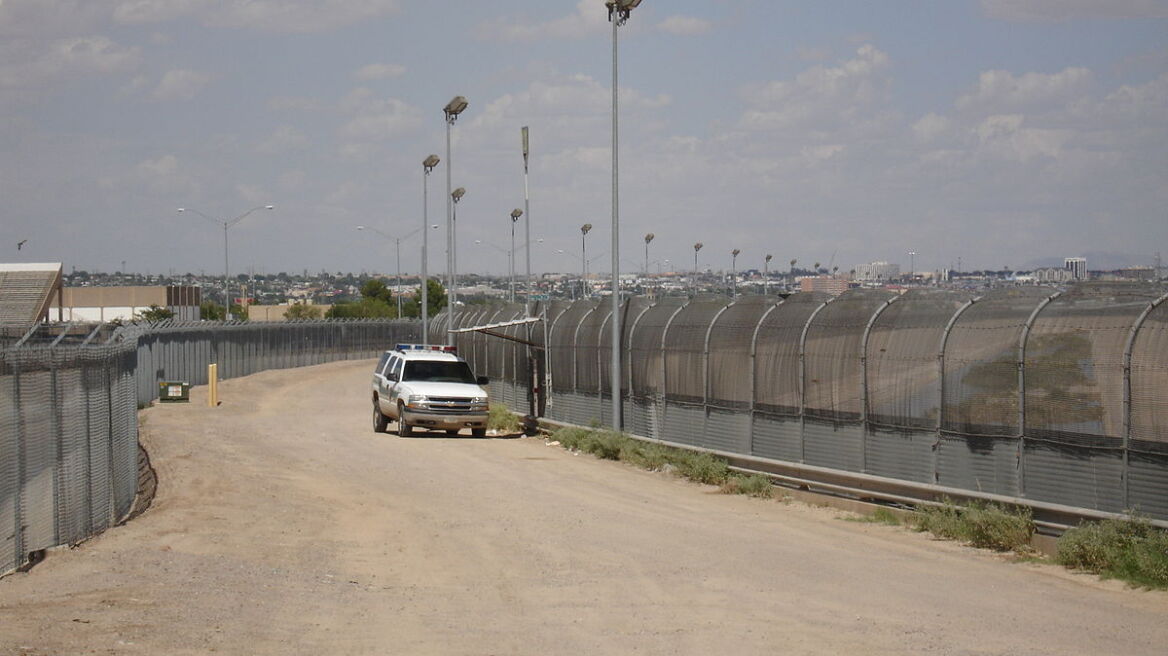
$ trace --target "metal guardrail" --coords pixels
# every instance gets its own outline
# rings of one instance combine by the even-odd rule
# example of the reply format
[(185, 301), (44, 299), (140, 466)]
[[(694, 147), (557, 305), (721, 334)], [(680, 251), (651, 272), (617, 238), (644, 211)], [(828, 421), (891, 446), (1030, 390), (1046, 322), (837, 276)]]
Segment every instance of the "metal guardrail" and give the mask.
[[(951, 502), (962, 504), (974, 501), (992, 503), (1007, 507), (1029, 509), (1040, 532), (1057, 535), (1085, 521), (1098, 521), (1112, 519), (1130, 519), (1129, 515), (1106, 512), (1022, 498), (908, 481), (751, 456), (625, 433), (630, 439), (698, 453), (705, 453), (725, 459), (734, 471), (765, 474), (781, 486), (857, 500), (916, 506), (939, 506)], [(590, 428), (555, 420), (539, 419), (539, 426), (544, 429), (567, 428)], [(1149, 524), (1168, 530), (1168, 520), (1149, 519)]]

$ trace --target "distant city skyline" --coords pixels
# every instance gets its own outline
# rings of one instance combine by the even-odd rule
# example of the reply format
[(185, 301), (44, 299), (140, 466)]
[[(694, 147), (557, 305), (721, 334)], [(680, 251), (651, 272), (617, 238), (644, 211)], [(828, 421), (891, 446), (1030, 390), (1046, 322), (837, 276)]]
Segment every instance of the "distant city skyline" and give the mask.
[[(422, 226), (422, 159), (434, 152), (445, 158), (442, 107), (457, 94), (470, 102), (454, 129), (453, 162), (441, 161), (430, 184), (430, 222), (445, 226), (445, 168), (453, 163), (454, 186), (468, 189), (459, 209), (459, 272), (503, 273), (508, 259), (475, 241), (504, 243), (511, 209), (524, 205), (520, 127), (531, 127), (531, 224), (533, 271), (573, 270), (555, 251), (579, 254), (579, 224), (592, 222), (588, 253), (609, 251), (611, 29), (601, 0), (408, 3), (401, 0), (214, 2), (183, 0), (1, 0), (0, 5), (0, 148), (3, 262), (60, 262), (79, 269), (148, 272), (223, 270), (223, 229), (177, 207), (228, 220), (255, 206), (276, 205), (230, 228), (231, 269), (236, 272), (392, 270), (393, 245), (354, 228), (364, 224), (401, 236)], [(944, 3), (646, 0), (621, 31), (621, 206), (623, 271), (643, 269), (643, 234), (653, 232), (648, 259), (682, 271), (692, 266), (692, 243), (704, 242), (698, 265), (728, 270), (734, 248), (739, 269), (761, 269), (766, 254), (774, 254), (773, 268), (831, 262), (842, 270), (881, 260), (922, 271), (1042, 268), (1083, 256), (1092, 270), (1154, 264), (1168, 249), (1168, 0), (964, 0)], [(444, 231), (430, 237), (429, 272), (444, 273)], [(418, 236), (403, 244), (403, 272), (419, 270)]]

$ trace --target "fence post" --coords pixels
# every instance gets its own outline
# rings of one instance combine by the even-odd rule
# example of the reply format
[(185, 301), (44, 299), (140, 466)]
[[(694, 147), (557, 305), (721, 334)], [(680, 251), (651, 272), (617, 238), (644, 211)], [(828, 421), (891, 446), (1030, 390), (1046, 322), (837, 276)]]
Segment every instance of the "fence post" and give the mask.
[(756, 324), (751, 339), (749, 356), (750, 361), (749, 385), (750, 393), (748, 426), (749, 434), (747, 447), (749, 454), (754, 455), (753, 449), (755, 430), (755, 417), (757, 402), (757, 340), (762, 326), (770, 314), (787, 300), (780, 297), (778, 303), (773, 303), (762, 315)]
[(806, 350), (806, 340), (809, 329), (818, 314), (838, 297), (831, 297), (813, 311), (807, 319), (801, 332), (800, 338), (798, 360), (798, 394), (800, 445), (800, 463), (804, 463), (806, 459), (805, 410), (806, 382), (806, 366), (805, 362)]
[(1024, 325), (1019, 339), (1018, 354), (1018, 416), (1019, 426), (1018, 433), (1017, 462), (1019, 497), (1026, 497), (1025, 481), (1026, 407), (1025, 370), (1026, 349), (1030, 331), (1039, 314), (1048, 304), (1061, 295), (1062, 291), (1056, 291), (1042, 300), (1032, 312)]
[(980, 300), (980, 296), (968, 301), (956, 310), (949, 320), (944, 328), (940, 342), (937, 356), (939, 372), (938, 387), (940, 403), (938, 410), (936, 426), (937, 440), (932, 451), (933, 483), (939, 482), (938, 462), (940, 446), (945, 417), (945, 396), (946, 388), (945, 384), (946, 366), (945, 356), (947, 349), (947, 345), (952, 329), (963, 313)]
[(650, 436), (657, 439), (663, 439), (661, 435), (664, 424), (664, 419), (666, 411), (667, 360), (666, 355), (666, 346), (669, 330), (675, 318), (694, 301), (692, 296), (686, 302), (678, 306), (666, 322), (662, 330), (660, 347), (661, 361), (660, 371), (661, 375), (658, 393), (658, 417), (655, 423), (657, 435)]
[(1123, 358), (1123, 432), (1122, 507), (1126, 510), (1130, 508), (1130, 464), (1129, 457), (1132, 434), (1131, 366), (1132, 362), (1132, 354), (1138, 333), (1148, 316), (1161, 304), (1168, 300), (1168, 294), (1164, 294), (1150, 303), (1138, 317), (1130, 330), (1124, 349)]
[(860, 471), (867, 474), (867, 446), (869, 430), (870, 394), (870, 387), (868, 381), (868, 352), (869, 340), (872, 328), (883, 312), (893, 303), (903, 296), (897, 295), (887, 300), (876, 309), (866, 325), (862, 336), (860, 357), (861, 371), (861, 391), (862, 395), (861, 414), (861, 454)]
[(703, 425), (701, 434), (704, 439), (708, 433), (710, 406), (710, 374), (709, 370), (710, 338), (714, 327), (719, 319), (727, 310), (739, 301), (732, 300), (717, 311), (707, 327), (703, 342), (702, 365), (703, 393)]

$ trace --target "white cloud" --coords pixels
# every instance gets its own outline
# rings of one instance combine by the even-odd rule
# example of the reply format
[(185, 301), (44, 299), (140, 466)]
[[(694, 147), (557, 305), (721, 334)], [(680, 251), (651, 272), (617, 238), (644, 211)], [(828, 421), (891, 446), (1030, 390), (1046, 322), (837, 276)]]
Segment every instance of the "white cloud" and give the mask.
[(342, 112), (353, 116), (340, 129), (339, 133), (342, 138), (352, 141), (371, 141), (391, 139), (405, 135), (419, 128), (423, 122), (421, 109), (394, 98), (377, 98), (369, 88), (356, 88), (340, 101), (339, 107)]
[(353, 77), (359, 80), (375, 80), (399, 77), (406, 72), (406, 66), (399, 64), (374, 63), (366, 65), (354, 72)]
[(300, 149), (308, 145), (309, 141), (305, 135), (294, 127), (287, 125), (281, 125), (275, 129), (272, 134), (257, 146), (258, 152), (269, 154), (277, 154)]
[(1012, 21), (1061, 21), (1081, 19), (1105, 19), (1160, 18), (1168, 17), (1168, 1), (1162, 0), (981, 0), (982, 9), (989, 18)]
[(833, 67), (818, 65), (801, 72), (792, 80), (780, 80), (746, 90), (742, 97), (747, 108), (740, 122), (740, 127), (749, 130), (792, 130), (821, 129), (842, 124), (859, 126), (877, 117), (870, 110), (882, 106), (887, 97), (889, 57), (871, 45), (864, 45), (857, 50), (856, 57)]
[(0, 88), (25, 89), (40, 93), (57, 83), (90, 75), (105, 75), (134, 70), (141, 62), (141, 51), (135, 47), (125, 47), (104, 36), (84, 36), (54, 40), (46, 43), (21, 39), (7, 40), (0, 45)]
[(1067, 68), (1055, 74), (1046, 74), (1031, 72), (1016, 76), (1008, 71), (994, 70), (980, 73), (977, 89), (960, 97), (956, 103), (957, 108), (965, 110), (972, 109), (996, 112), (1064, 105), (1070, 99), (1081, 97), (1089, 88), (1093, 79), (1092, 72), (1084, 68)]
[(601, 2), (590, 0), (579, 0), (574, 12), (566, 16), (549, 21), (537, 23), (524, 23), (518, 19), (504, 18), (486, 22), (476, 27), (475, 31), (479, 38), (486, 40), (519, 41), (527, 41), (541, 39), (578, 39), (605, 30), (608, 25), (607, 11)]
[(180, 69), (176, 69), (166, 72), (151, 94), (153, 100), (161, 101), (189, 100), (195, 97), (213, 78), (210, 74), (195, 71)]
[(394, 13), (400, 9), (400, 0), (122, 0), (114, 9), (113, 16), (118, 22), (130, 24), (158, 23), (190, 17), (211, 27), (244, 28), (273, 32), (303, 33), (327, 31)]
[(693, 17), (679, 15), (675, 15), (667, 18), (658, 24), (657, 28), (661, 31), (668, 33), (679, 35), (694, 35), (706, 33), (711, 29), (712, 25), (710, 21)]

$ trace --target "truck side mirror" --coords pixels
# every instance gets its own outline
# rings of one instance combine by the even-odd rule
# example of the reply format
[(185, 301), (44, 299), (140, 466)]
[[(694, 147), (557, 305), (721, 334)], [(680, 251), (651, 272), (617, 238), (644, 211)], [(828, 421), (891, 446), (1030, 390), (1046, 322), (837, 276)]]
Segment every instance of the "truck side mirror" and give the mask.
[(476, 379), (476, 384), (480, 386), (485, 386), (489, 385), (489, 378), (486, 376), (478, 376)]

